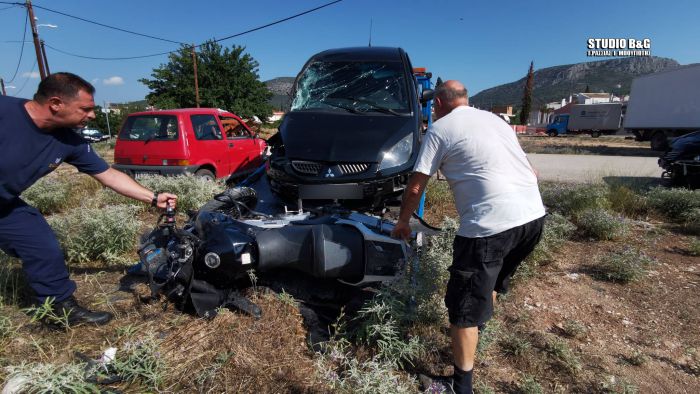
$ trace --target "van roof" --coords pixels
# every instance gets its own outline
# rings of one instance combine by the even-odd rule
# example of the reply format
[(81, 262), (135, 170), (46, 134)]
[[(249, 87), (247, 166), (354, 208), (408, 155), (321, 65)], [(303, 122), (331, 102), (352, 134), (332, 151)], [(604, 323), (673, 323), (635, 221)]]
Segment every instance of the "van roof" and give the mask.
[(331, 49), (318, 53), (312, 57), (312, 60), (319, 61), (402, 61), (401, 54), (404, 49), (393, 47), (349, 47), (347, 48), (343, 48)]
[(240, 117), (228, 111), (222, 109), (214, 108), (180, 108), (176, 109), (169, 109), (146, 111), (138, 112), (129, 114), (129, 116), (148, 115), (186, 114), (214, 114), (219, 115), (232, 116), (240, 119)]

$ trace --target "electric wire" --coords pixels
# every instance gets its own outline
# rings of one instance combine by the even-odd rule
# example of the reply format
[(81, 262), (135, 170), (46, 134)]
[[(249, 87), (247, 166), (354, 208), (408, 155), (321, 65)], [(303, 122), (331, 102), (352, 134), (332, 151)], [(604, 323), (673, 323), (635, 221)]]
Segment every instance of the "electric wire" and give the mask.
[(55, 10), (39, 5), (33, 4), (33, 7), (54, 13), (71, 18), (79, 20), (84, 22), (93, 24), (107, 28), (112, 29), (126, 33), (158, 40), (172, 43), (185, 45), (185, 43), (168, 39), (147, 34), (133, 31), (109, 25), (91, 20), (80, 17), (59, 11)]
[(23, 84), (18, 91), (14, 93), (15, 96), (19, 96), (19, 95), (23, 90), (27, 84), (27, 82), (31, 79), (31, 75), (35, 68), (37, 64), (37, 61), (35, 60), (33, 65), (30, 71)]
[(25, 16), (25, 21), (23, 34), (22, 43), (21, 47), (20, 54), (17, 66), (13, 76), (9, 82), (7, 83), (12, 83), (15, 79), (16, 77), (22, 61), (26, 38), (27, 27), (29, 16), (29, 14), (28, 9)]
[[(280, 19), (264, 25), (260, 26), (238, 33), (221, 38), (212, 40), (209, 40), (194, 46), (194, 48), (199, 48), (209, 42), (219, 42), (263, 29), (274, 25), (288, 21), (319, 10), (343, 1), (344, 0), (335, 0), (322, 5), (296, 14), (291, 16)], [(146, 58), (160, 56), (177, 52), (183, 48), (174, 50), (144, 55), (116, 57), (102, 57), (88, 56), (69, 52), (52, 46), (45, 42), (45, 46), (57, 52), (70, 56), (93, 60), (103, 60), (107, 61), (116, 60), (130, 60)], [(181, 43), (185, 47), (192, 48), (192, 45)]]
[(10, 6), (2, 8), (0, 8), (0, 11), (6, 10), (12, 8), (16, 7), (16, 5), (10, 5)]

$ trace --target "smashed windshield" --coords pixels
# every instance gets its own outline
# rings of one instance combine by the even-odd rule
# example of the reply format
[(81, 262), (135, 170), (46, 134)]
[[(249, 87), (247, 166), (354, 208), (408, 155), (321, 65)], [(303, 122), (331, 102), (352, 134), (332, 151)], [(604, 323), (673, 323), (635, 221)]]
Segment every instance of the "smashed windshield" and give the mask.
[(409, 99), (406, 81), (401, 62), (315, 62), (308, 65), (302, 73), (297, 82), (296, 91), (292, 104), (291, 110), (324, 109), (339, 109), (354, 113), (369, 112), (389, 113), (394, 115), (410, 113)]

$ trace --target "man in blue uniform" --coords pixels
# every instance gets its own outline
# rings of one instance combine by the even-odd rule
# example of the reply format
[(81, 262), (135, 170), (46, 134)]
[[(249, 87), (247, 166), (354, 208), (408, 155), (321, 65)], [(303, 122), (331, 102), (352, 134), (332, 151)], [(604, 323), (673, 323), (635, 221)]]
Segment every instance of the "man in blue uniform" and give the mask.
[(104, 185), (123, 195), (163, 208), (170, 204), (174, 206), (178, 197), (169, 193), (155, 193), (140, 185), (127, 175), (113, 169), (93, 151), (90, 145), (71, 129), (83, 127), (95, 117), (93, 95), (95, 90), (93, 86), (76, 75), (68, 73), (56, 73), (49, 76), (40, 83), (32, 101), (0, 95), (0, 187), (0, 247), (5, 253), (22, 259), (24, 273), (39, 302), (53, 301), (52, 308), (58, 316), (68, 315), (68, 325), (81, 323), (106, 324), (113, 316), (107, 312), (91, 311), (79, 305), (73, 296), (76, 286), (70, 279), (60, 246), (53, 232), (39, 211), (25, 203), (20, 197), (21, 193), (42, 177), (53, 171), (64, 161), (75, 166), (81, 172), (90, 175)]

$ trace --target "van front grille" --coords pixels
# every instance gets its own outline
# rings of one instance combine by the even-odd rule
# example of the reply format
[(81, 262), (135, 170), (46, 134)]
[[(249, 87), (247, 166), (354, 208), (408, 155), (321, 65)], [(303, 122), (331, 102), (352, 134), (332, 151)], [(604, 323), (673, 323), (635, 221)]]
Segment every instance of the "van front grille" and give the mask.
[(306, 161), (292, 161), (291, 164), (294, 170), (300, 173), (310, 175), (317, 175), (321, 172), (322, 165), (318, 163)]
[(366, 163), (351, 163), (349, 164), (342, 164), (338, 165), (339, 169), (340, 169), (343, 175), (349, 175), (362, 173), (368, 170), (370, 165)]

